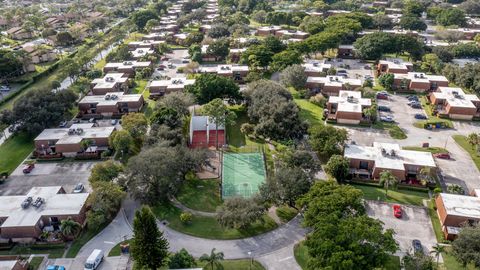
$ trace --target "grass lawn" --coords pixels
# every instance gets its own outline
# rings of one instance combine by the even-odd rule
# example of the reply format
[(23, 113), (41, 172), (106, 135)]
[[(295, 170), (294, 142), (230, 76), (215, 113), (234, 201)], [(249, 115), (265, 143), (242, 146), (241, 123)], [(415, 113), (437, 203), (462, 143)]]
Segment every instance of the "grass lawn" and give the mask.
[(463, 269), (468, 270), (472, 270), (479, 269), (474, 267), (474, 265), (470, 264), (466, 266), (468, 267), (463, 267), (462, 264), (457, 261), (455, 257), (451, 254), (451, 248), (447, 246), (446, 251), (447, 252), (442, 253), (442, 258), (443, 256), (444, 261), (443, 265), (440, 265), (439, 269), (454, 270), (463, 270)]
[(23, 246), (15, 245), (12, 249), (6, 250), (0, 250), (0, 255), (20, 255), (41, 254), (47, 254), (50, 259), (60, 258), (62, 257), (65, 250), (65, 245), (63, 244), (55, 244), (49, 245), (45, 245)]
[(87, 228), (83, 230), (79, 236), (72, 243), (69, 249), (66, 254), (66, 258), (74, 258), (78, 253), (83, 246), (91, 239), (103, 230), (109, 223), (108, 221), (107, 223), (102, 226), (96, 230)]
[(131, 90), (132, 94), (139, 94), (144, 92), (142, 91), (144, 91), (148, 81), (146, 80), (135, 81), (135, 87)]
[[(295, 245), (294, 250), (294, 255), (297, 262), (300, 266), (303, 269), (307, 269), (307, 263), (309, 259), (308, 248), (305, 246), (303, 241)], [(399, 256), (389, 255), (389, 260), (385, 263), (384, 267), (377, 269), (392, 270), (400, 270), (401, 268), (400, 260)]]
[(226, 137), (227, 135), (227, 141), (230, 147), (234, 150), (243, 146), (249, 145), (253, 146), (259, 144), (256, 142), (251, 140), (240, 131), (242, 124), (250, 122), (249, 120), (245, 106), (231, 106), (230, 109), (232, 111), (236, 114), (235, 124), (228, 127)]
[(425, 111), (428, 118), (428, 120), (424, 120), (415, 122), (414, 126), (418, 128), (424, 128), (425, 124), (432, 123), (432, 124), (437, 123), (444, 123), (445, 127), (451, 128), (453, 127), (453, 123), (448, 119), (443, 119), (433, 115), (433, 112), (432, 107), (426, 96), (425, 95), (420, 97), (420, 100), (421, 104)]
[[(216, 268), (218, 267), (214, 266), (213, 270), (224, 270), (222, 269), (229, 270), (265, 270), (265, 268), (258, 262), (254, 260), (253, 259), (253, 264), (250, 259), (237, 259), (235, 260), (224, 260), (220, 262), (222, 266), (221, 268)], [(208, 270), (212, 270), (211, 266), (206, 264), (205, 262), (201, 262), (197, 261), (197, 267), (203, 269)], [(136, 266), (134, 261), (134, 264), (133, 269), (136, 270), (140, 270), (138, 266)], [(167, 267), (161, 267), (163, 268), (159, 268), (159, 270), (166, 270), (169, 268)]]
[(177, 196), (176, 195), (177, 200), (187, 207), (196, 210), (208, 212), (215, 212), (217, 206), (221, 205), (222, 202), (219, 190), (220, 180), (216, 179), (212, 179), (202, 180), (194, 178), (186, 180)]
[(429, 152), (433, 154), (442, 153), (448, 153), (448, 150), (444, 148), (438, 147), (423, 147), (411, 146), (407, 146), (402, 148), (406, 150), (420, 151), (425, 152)]
[(126, 243), (130, 243), (131, 239), (127, 239), (129, 240), (123, 241), (121, 242), (116, 245), (112, 248), (108, 254), (108, 257), (119, 256), (121, 255), (121, 250), (120, 245)]
[(454, 135), (452, 136), (456, 143), (462, 147), (466, 152), (468, 152), (476, 166), (480, 171), (480, 157), (477, 152), (476, 149), (472, 148), (470, 144), (468, 142), (465, 136), (459, 135)]
[(299, 116), (302, 120), (306, 121), (311, 127), (317, 125), (323, 124), (323, 108), (310, 102), (310, 101), (306, 99), (302, 99), (299, 92), (290, 86), (288, 89), (292, 95), (294, 99), (294, 101), (300, 109)]
[(33, 257), (29, 264), (29, 265), (28, 269), (31, 270), (35, 270), (39, 269), (40, 265), (43, 261), (44, 258), (42, 257), (37, 256)]
[(214, 217), (209, 217), (193, 216), (191, 223), (187, 224), (182, 223), (179, 217), (181, 213), (181, 210), (171, 205), (157, 205), (152, 209), (159, 220), (165, 220), (169, 222), (168, 226), (173, 229), (186, 234), (203, 238), (224, 240), (229, 239), (238, 239), (261, 234), (275, 229), (277, 225), (273, 219), (265, 215), (262, 222), (256, 222), (252, 224), (247, 228), (243, 229), (232, 229), (224, 228), (218, 223)]
[(436, 236), (437, 242), (441, 243), (442, 242), (444, 241), (444, 238), (440, 222), (439, 218), (435, 209), (434, 208), (435, 205), (433, 200), (430, 200), (428, 203), (428, 211), (432, 224), (434, 232)]
[(365, 199), (372, 200), (377, 200), (395, 203), (407, 204), (412, 205), (423, 206), (423, 200), (428, 198), (428, 194), (423, 192), (397, 189), (398, 190), (388, 190), (388, 199), (385, 195), (385, 191), (383, 188), (379, 187), (363, 185), (351, 184), (355, 187), (363, 191)]
[(276, 213), (278, 217), (279, 217), (281, 221), (286, 223), (287, 222), (294, 218), (298, 213), (298, 210), (288, 206), (281, 206), (276, 209)]
[(403, 130), (395, 124), (393, 123), (380, 122), (376, 122), (376, 123), (372, 125), (373, 128), (378, 129), (388, 130), (390, 136), (394, 139), (405, 139), (408, 137), (407, 136)]
[(23, 134), (14, 135), (6, 140), (0, 147), (0, 172), (8, 171), (9, 173), (13, 172), (16, 167), (21, 164), (24, 159), (33, 151), (34, 147), (33, 140), (29, 135), (22, 133)]

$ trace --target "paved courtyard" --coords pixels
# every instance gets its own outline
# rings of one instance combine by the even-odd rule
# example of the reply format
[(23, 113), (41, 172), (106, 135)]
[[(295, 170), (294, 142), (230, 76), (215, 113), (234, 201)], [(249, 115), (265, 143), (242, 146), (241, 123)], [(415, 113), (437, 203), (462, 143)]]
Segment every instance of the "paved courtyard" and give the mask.
[(423, 207), (409, 206), (402, 205), (403, 216), (399, 219), (394, 217), (392, 208), (393, 204), (381, 202), (369, 201), (366, 202), (367, 214), (370, 216), (378, 219), (385, 223), (384, 228), (392, 228), (396, 233), (394, 237), (398, 243), (400, 248), (399, 255), (403, 255), (407, 252), (412, 251), (412, 240), (416, 239), (420, 240), (427, 255), (436, 243), (436, 237), (434, 233), (431, 221), (427, 209)]

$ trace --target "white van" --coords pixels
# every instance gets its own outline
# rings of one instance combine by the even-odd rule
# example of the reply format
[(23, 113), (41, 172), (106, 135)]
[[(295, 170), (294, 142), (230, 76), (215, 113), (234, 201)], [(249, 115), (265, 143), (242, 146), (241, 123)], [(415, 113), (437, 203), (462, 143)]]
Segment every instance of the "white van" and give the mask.
[(99, 249), (95, 249), (89, 256), (86, 261), (84, 266), (84, 270), (93, 270), (97, 269), (100, 264), (103, 260), (104, 255), (103, 251)]

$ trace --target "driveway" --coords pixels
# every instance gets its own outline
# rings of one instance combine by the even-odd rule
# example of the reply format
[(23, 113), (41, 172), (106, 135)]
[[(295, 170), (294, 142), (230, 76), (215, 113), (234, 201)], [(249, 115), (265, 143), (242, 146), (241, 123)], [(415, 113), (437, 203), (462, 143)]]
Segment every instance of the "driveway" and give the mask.
[[(160, 61), (158, 65), (155, 66), (155, 69), (153, 75), (152, 73), (152, 78), (155, 78), (161, 76), (167, 76), (171, 78), (182, 77), (186, 75), (182, 73), (177, 73), (177, 69), (180, 67), (183, 67), (187, 65), (187, 63), (181, 63), (184, 58), (189, 56), (188, 52), (189, 51), (185, 49), (181, 49), (179, 50), (174, 50), (170, 53), (169, 53), (164, 56), (170, 59), (166, 61)], [(174, 68), (165, 68), (165, 70), (158, 70), (157, 67), (161, 65), (163, 65), (168, 66), (168, 62), (169, 63), (173, 64)]]
[[(127, 265), (129, 261), (129, 256), (107, 257), (106, 254), (103, 261), (97, 269), (100, 270), (112, 270), (127, 269)], [(85, 261), (86, 261), (86, 256), (85, 258), (65, 259), (66, 258), (58, 259), (52, 259), (48, 260), (47, 265), (60, 265), (64, 267), (69, 270), (83, 270)]]
[(4, 184), (0, 186), (0, 195), (4, 196), (9, 195), (18, 195), (27, 193), (32, 187), (39, 186), (63, 186), (66, 192), (71, 192), (77, 183), (83, 183), (88, 191), (90, 190), (88, 179), (92, 168), (96, 162), (78, 161), (79, 162), (41, 163), (35, 164), (35, 167), (30, 174), (23, 174), (22, 169), (24, 165), (20, 165), (12, 174)]
[(427, 255), (433, 246), (437, 243), (428, 211), (425, 207), (409, 206), (402, 205), (403, 215), (401, 219), (394, 218), (392, 208), (393, 204), (373, 201), (366, 201), (367, 214), (370, 216), (378, 219), (384, 223), (384, 228), (392, 228), (396, 233), (394, 237), (398, 243), (400, 248), (398, 255), (402, 255), (412, 250), (412, 240), (416, 239), (420, 240)]

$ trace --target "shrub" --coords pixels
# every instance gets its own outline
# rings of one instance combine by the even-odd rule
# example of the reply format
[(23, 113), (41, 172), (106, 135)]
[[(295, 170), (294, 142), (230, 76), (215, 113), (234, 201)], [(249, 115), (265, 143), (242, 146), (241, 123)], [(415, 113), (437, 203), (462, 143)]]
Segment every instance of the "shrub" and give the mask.
[(180, 221), (185, 224), (189, 224), (192, 220), (193, 219), (193, 215), (189, 212), (182, 212), (180, 215)]
[(252, 134), (254, 132), (254, 128), (255, 126), (253, 124), (245, 123), (243, 125), (242, 123), (240, 130), (243, 134), (247, 135), (247, 136)]
[(295, 209), (287, 206), (281, 206), (276, 209), (276, 213), (282, 222), (287, 222), (294, 218), (297, 214), (299, 212)]
[(327, 100), (321, 93), (311, 97), (309, 100), (312, 103), (323, 108), (325, 108), (327, 101)]

